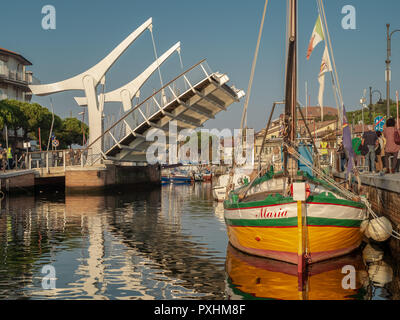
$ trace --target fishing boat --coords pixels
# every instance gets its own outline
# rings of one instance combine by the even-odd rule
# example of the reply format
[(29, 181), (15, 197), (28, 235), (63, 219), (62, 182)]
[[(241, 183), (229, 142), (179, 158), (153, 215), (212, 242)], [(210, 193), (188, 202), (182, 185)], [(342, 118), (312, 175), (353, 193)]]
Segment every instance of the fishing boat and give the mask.
[(200, 172), (195, 172), (193, 173), (194, 181), (199, 182), (203, 181), (203, 174)]
[(202, 177), (203, 181), (212, 181), (212, 172), (209, 170), (207, 169), (202, 172)]
[[(260, 168), (256, 178), (246, 185), (230, 191), (224, 203), (224, 215), (229, 241), (233, 247), (249, 254), (278, 260), (299, 265), (299, 274), (305, 265), (345, 255), (358, 248), (361, 244), (363, 235), (360, 229), (362, 222), (367, 219), (366, 205), (362, 198), (348, 191), (318, 169), (318, 163), (311, 163), (302, 157), (298, 151), (300, 143), (296, 129), (298, 108), (297, 89), (297, 0), (288, 0), (288, 26), (284, 122), (282, 146), (283, 167), (281, 171), (275, 171), (272, 166)], [(293, 186), (298, 183), (304, 184), (307, 190), (306, 199), (300, 203), (293, 198)], [(300, 164), (307, 165), (315, 176), (300, 170)], [(347, 127), (345, 112), (343, 112), (343, 128)], [(309, 143), (314, 143), (311, 133)], [(265, 3), (264, 18), (268, 2)], [(319, 5), (323, 6), (322, 0), (318, 0)], [(266, 128), (266, 136), (269, 129), (269, 123)]]
[(170, 170), (168, 169), (162, 169), (161, 172), (161, 183), (162, 185), (169, 184), (171, 182), (170, 175)]
[(193, 181), (192, 180), (191, 176), (188, 171), (184, 170), (176, 170), (171, 173), (170, 178), (171, 183), (176, 184), (189, 184)]
[[(217, 183), (212, 189), (213, 193), (213, 197), (215, 201), (222, 202), (225, 200), (226, 193), (226, 189), (229, 182), (229, 174), (226, 174), (222, 175), (218, 178)], [(250, 181), (250, 177), (247, 175), (239, 174), (235, 174), (233, 178), (233, 188), (237, 188), (244, 185)]]
[(203, 181), (203, 175), (200, 169), (196, 166), (194, 166), (191, 170), (192, 178), (195, 182), (199, 182)]

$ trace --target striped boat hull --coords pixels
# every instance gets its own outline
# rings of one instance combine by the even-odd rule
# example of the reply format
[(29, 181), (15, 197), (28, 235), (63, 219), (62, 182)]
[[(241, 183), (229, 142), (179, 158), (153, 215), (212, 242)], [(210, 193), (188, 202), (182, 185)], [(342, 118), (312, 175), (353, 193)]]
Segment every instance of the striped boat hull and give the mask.
[[(298, 258), (297, 204), (293, 202), (284, 204), (259, 206), (251, 206), (244, 208), (225, 208), (225, 219), (227, 226), (229, 241), (236, 248), (250, 254), (297, 264)], [(307, 212), (307, 216), (304, 229), (305, 238), (308, 255), (308, 264), (344, 255), (359, 247), (362, 240), (360, 229), (361, 222), (365, 219), (364, 209), (354, 206), (332, 203), (311, 203), (304, 204), (303, 212)]]

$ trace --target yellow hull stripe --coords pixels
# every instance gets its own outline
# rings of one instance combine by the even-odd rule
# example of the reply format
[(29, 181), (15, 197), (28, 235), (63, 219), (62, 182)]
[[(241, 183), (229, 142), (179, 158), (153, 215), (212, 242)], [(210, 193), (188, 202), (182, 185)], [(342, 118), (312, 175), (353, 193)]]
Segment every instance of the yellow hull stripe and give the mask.
[[(261, 227), (238, 227), (228, 226), (228, 235), (230, 242), (235, 246), (263, 250), (267, 250), (297, 253), (298, 234), (297, 227), (287, 227), (279, 228), (269, 227), (265, 228)], [(362, 237), (359, 227), (351, 228), (347, 228), (331, 226), (308, 226), (304, 230), (307, 241), (308, 252), (313, 253), (338, 250), (360, 246)]]

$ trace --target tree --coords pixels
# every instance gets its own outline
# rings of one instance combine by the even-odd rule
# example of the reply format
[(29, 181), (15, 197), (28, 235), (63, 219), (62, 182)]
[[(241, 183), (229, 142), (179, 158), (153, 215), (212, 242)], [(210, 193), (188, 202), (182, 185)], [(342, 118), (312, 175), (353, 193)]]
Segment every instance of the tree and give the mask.
[(60, 146), (65, 148), (74, 144), (83, 145), (83, 132), (85, 135), (85, 140), (87, 136), (89, 131), (88, 126), (79, 120), (75, 118), (65, 118), (62, 122), (61, 130), (56, 133), (57, 137), (58, 137), (60, 142)]
[[(4, 100), (0, 102), (0, 129), (2, 132), (6, 126), (8, 130), (14, 130), (14, 136), (17, 137), (17, 131), (22, 127), (25, 131), (26, 123), (26, 119), (19, 106), (18, 101), (12, 100)], [(16, 145), (16, 140), (12, 139), (10, 142), (14, 149)]]

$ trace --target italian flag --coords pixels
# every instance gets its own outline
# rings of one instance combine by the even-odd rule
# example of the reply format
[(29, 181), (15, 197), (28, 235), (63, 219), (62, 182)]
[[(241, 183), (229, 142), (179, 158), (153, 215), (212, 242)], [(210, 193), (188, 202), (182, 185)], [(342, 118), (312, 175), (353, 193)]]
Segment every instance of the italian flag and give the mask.
[(324, 33), (321, 21), (320, 16), (318, 16), (311, 38), (308, 49), (307, 54), (307, 60), (310, 58), (311, 54), (314, 49), (321, 41), (325, 40)]

